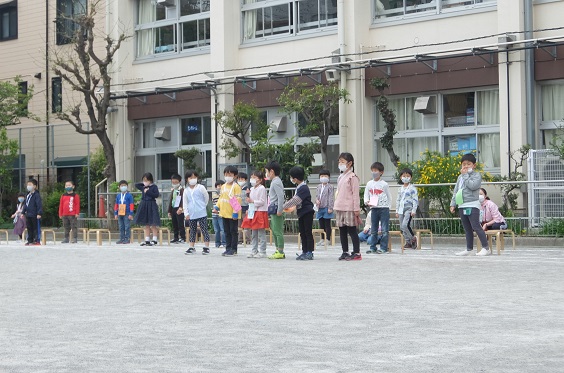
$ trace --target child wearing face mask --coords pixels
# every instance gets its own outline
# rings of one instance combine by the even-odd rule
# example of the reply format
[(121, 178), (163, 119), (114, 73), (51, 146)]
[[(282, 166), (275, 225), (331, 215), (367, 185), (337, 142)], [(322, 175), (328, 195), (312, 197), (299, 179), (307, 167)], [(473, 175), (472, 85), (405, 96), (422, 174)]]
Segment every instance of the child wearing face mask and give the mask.
[(22, 213), (25, 200), (25, 193), (18, 193), (18, 201), (15, 213), (11, 215), (12, 220), (13, 218), (14, 228), (13, 232), (19, 237), (18, 243), (21, 242), (22, 238), (23, 231), (26, 229), (26, 225), (25, 218), (22, 217)]
[(264, 186), (264, 174), (260, 171), (256, 171), (251, 174), (250, 182), (251, 186), (249, 196), (245, 198), (249, 207), (247, 211), (247, 216), (241, 227), (251, 229), (252, 233), (252, 252), (248, 256), (248, 258), (266, 258), (266, 229), (269, 228), (267, 196), (267, 192)]
[[(249, 205), (247, 201), (248, 195), (249, 197), (250, 189), (248, 183), (248, 175), (243, 172), (239, 172), (237, 176), (237, 183), (241, 189), (241, 216), (244, 217), (248, 211)], [(244, 229), (245, 234), (243, 237), (239, 237), (239, 244), (251, 242), (250, 241), (251, 232), (250, 229)], [(242, 229), (242, 219), (238, 221), (238, 227)], [(244, 237), (247, 242), (242, 242)]]
[[(160, 194), (157, 186), (153, 184), (154, 181), (152, 173), (148, 173), (143, 174), (142, 183), (136, 183), (134, 186), (142, 192), (141, 201), (137, 212), (133, 220), (135, 224), (142, 225), (144, 226), (145, 241), (140, 246), (152, 246), (159, 243), (156, 239), (158, 232), (158, 228), (161, 224), (159, 210), (156, 201)], [(151, 231), (152, 233), (152, 241), (150, 235)]]
[(376, 243), (378, 239), (378, 233), (375, 229), (371, 231), (371, 239), (370, 252), (380, 254), (388, 252), (388, 245), (389, 235), (388, 237), (390, 213), (389, 212), (392, 200), (390, 190), (387, 182), (381, 179), (384, 171), (384, 165), (379, 162), (374, 162), (371, 166), (372, 178), (367, 184), (364, 193), (364, 203), (371, 208), (371, 227), (381, 227), (381, 233), (380, 248), (376, 248)]
[[(332, 230), (331, 227), (331, 221), (335, 216), (333, 211), (334, 205), (334, 191), (333, 186), (329, 183), (330, 179), (330, 174), (329, 170), (324, 169), (319, 172), (319, 177), (320, 183), (317, 187), (317, 194), (315, 203), (315, 207), (317, 210), (316, 216), (319, 221), (320, 228), (324, 230), (326, 234), (327, 246), (331, 239)], [(316, 245), (321, 246), (325, 244), (325, 243), (322, 238)]]
[(27, 183), (28, 194), (26, 196), (21, 216), (26, 218), (26, 225), (28, 230), (28, 234), (26, 246), (34, 245), (38, 246), (41, 245), (40, 240), (40, 224), (41, 216), (43, 213), (42, 204), (42, 200), (38, 190), (37, 191), (38, 182), (34, 179), (30, 179)]
[(176, 173), (171, 176), (171, 196), (169, 201), (168, 214), (169, 218), (171, 218), (174, 238), (170, 243), (182, 243), (186, 241), (185, 223), (184, 225), (185, 218), (183, 208), (183, 199), (184, 189), (181, 184), (182, 177)]
[(480, 221), (482, 225), (482, 229), (485, 231), (490, 230), (502, 230), (508, 228), (504, 218), (500, 212), (498, 206), (494, 202), (490, 200), (485, 189), (480, 187), (479, 197), (480, 207)]
[[(60, 197), (59, 212), (59, 217), (63, 220), (64, 233), (65, 237), (61, 243), (77, 243), (78, 232), (77, 231), (77, 221), (80, 211), (80, 199), (78, 194), (74, 193), (74, 183), (71, 181), (65, 181), (65, 193)], [(69, 241), (71, 229), (73, 234), (72, 239)]]
[(215, 184), (216, 191), (212, 193), (212, 221), (213, 227), (215, 234), (215, 248), (221, 248), (225, 247), (225, 233), (222, 219), (219, 214), (219, 209), (217, 205), (218, 204), (219, 196), (221, 192), (221, 188), (225, 182), (222, 180), (218, 180)]
[(416, 211), (418, 207), (418, 196), (417, 189), (411, 184), (412, 176), (412, 172), (408, 167), (400, 171), (400, 175), (402, 186), (398, 192), (396, 203), (396, 217), (399, 218), (400, 228), (405, 240), (405, 244), (404, 248), (417, 248), (417, 240), (411, 227), (412, 219), (416, 214)]
[(130, 227), (134, 209), (134, 198), (128, 190), (128, 182), (122, 179), (119, 183), (119, 192), (116, 196), (116, 199), (114, 207), (114, 216), (117, 221), (118, 219), (118, 225), (120, 234), (120, 238), (117, 244), (130, 244), (131, 231)]
[[(229, 166), (225, 167), (224, 174), (225, 184), (222, 186), (217, 205), (219, 208), (219, 214), (222, 218), (225, 231), (226, 243), (226, 249), (221, 255), (227, 257), (232, 257), (238, 254), (238, 221), (241, 217), (241, 187), (237, 184), (236, 179), (239, 170), (234, 166)], [(234, 207), (238, 208), (236, 211)]]
[[(339, 228), (342, 250), (342, 254), (338, 259), (348, 261), (359, 260), (363, 260), (360, 251), (360, 243), (358, 233), (358, 227), (362, 222), (360, 218), (360, 209), (359, 180), (354, 171), (354, 157), (349, 153), (340, 153), (338, 161), (338, 167), (341, 172), (337, 182), (337, 190), (334, 205), (336, 223)], [(353, 246), (353, 253), (349, 255), (348, 236), (350, 236)]]
[(199, 174), (193, 170), (188, 170), (185, 174), (185, 179), (187, 184), (184, 191), (183, 202), (183, 207), (185, 219), (189, 221), (189, 247), (185, 254), (191, 254), (195, 253), (195, 244), (198, 225), (204, 238), (204, 246), (202, 254), (207, 256), (210, 252), (209, 248), (210, 238), (208, 230), (207, 215), (207, 207), (209, 200), (209, 196), (207, 190), (202, 184), (198, 184)]

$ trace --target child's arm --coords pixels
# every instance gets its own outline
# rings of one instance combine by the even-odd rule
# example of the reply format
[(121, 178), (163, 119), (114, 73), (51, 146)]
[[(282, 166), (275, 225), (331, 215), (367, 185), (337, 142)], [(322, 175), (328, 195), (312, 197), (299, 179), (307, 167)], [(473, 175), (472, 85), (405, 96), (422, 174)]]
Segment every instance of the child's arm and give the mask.
[(353, 193), (352, 197), (353, 203), (353, 212), (354, 210), (356, 216), (358, 216), (360, 212), (360, 198), (359, 185), (359, 181), (358, 177), (354, 176), (350, 179), (352, 193)]
[(328, 196), (327, 194), (328, 200), (328, 204), (327, 209), (328, 207), (328, 211), (330, 214), (333, 210), (334, 206), (334, 189), (332, 185), (328, 184)]
[(80, 197), (79, 195), (75, 193), (76, 213), (75, 215), (78, 217), (80, 214)]
[(412, 211), (412, 215), (416, 215), (415, 214), (418, 208), (418, 193), (417, 188), (412, 185), (413, 191), (412, 198), (413, 196), (413, 201), (412, 205), (413, 207)]
[(454, 188), (450, 204), (451, 208), (451, 212), (453, 207), (456, 207), (456, 195), (458, 191), (459, 187), (459, 183), (460, 175), (457, 179), (456, 184)]
[(397, 211), (400, 205), (401, 199), (401, 186), (400, 189), (399, 189), (397, 194), (395, 208), (396, 212), (396, 216), (397, 214), (398, 216)]
[(58, 214), (59, 218), (61, 218), (63, 213), (63, 199), (64, 195), (63, 194), (60, 198)]
[(477, 190), (481, 187), (481, 183), (482, 179), (481, 174), (478, 172), (474, 172), (465, 175), (469, 175), (466, 181), (465, 182), (465, 187), (473, 191)]
[(189, 219), (188, 210), (189, 203), (188, 200), (188, 192), (189, 194), (188, 188), (186, 188), (183, 193), (182, 203), (182, 207), (186, 219)]
[(35, 192), (37, 193), (36, 200), (37, 216), (40, 218), (43, 213), (42, 204), (42, 200), (40, 195), (39, 192)]
[(283, 205), (283, 209), (285, 210), (290, 208), (296, 206), (300, 205), (302, 202), (302, 200), (297, 194), (293, 197)]
[(201, 191), (204, 195), (206, 206), (208, 205), (209, 201), (209, 194), (207, 190), (204, 186), (200, 184), (200, 187)]
[(390, 208), (392, 203), (392, 198), (390, 190), (388, 183), (384, 182), (384, 187), (383, 189), (386, 194), (387, 198), (387, 199), (389, 202)]
[(114, 207), (114, 217), (116, 217), (118, 216), (119, 202), (120, 202), (119, 199), (119, 192), (116, 196)]
[(368, 203), (370, 199), (369, 190), (369, 186), (371, 183), (371, 181), (367, 182), (364, 192), (364, 200), (365, 204), (369, 204)]
[(282, 183), (280, 179), (280, 183), (275, 183), (274, 188), (270, 187), (272, 188), (274, 193), (275, 193), (278, 210), (277, 212), (280, 214), (283, 212), (284, 200), (284, 191)]
[(126, 195), (126, 201), (130, 201), (126, 203), (130, 204), (129, 205), (129, 215), (132, 216), (133, 216), (134, 210), (134, 199), (132, 194), (128, 192)]
[(135, 188), (136, 188), (140, 191), (143, 191), (145, 187), (143, 183), (136, 183), (134, 184)]
[(157, 186), (153, 184), (154, 185), (149, 186), (147, 192), (146, 191), (145, 195), (152, 198), (158, 198), (160, 194)]

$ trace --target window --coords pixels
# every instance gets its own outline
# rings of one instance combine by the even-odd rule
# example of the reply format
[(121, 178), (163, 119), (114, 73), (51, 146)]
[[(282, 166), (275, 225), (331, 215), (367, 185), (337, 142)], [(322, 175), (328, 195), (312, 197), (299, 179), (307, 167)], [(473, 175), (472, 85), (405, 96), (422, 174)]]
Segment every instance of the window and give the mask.
[(210, 0), (169, 0), (166, 5), (157, 4), (151, 0), (138, 0), (138, 20), (136, 28), (137, 46), (137, 57), (143, 57), (176, 53), (184, 51), (209, 49), (210, 41)]
[(17, 1), (12, 1), (0, 6), (0, 41), (15, 39), (17, 38), (18, 28), (18, 20), (17, 5)]
[(268, 38), (279, 35), (298, 35), (306, 31), (321, 29), (337, 25), (337, 5), (335, 0), (275, 0), (266, 2), (265, 0), (243, 0), (242, 11), (243, 41)]
[(27, 116), (28, 114), (28, 100), (27, 96), (28, 92), (28, 83), (26, 82), (20, 82), (18, 83), (19, 89), (19, 95), (18, 100), (19, 110), (18, 115), (22, 117)]
[(541, 135), (541, 143), (544, 148), (551, 148), (554, 142), (559, 143), (564, 137), (564, 107), (561, 102), (564, 102), (564, 84), (560, 83), (561, 84), (552, 84), (542, 85), (540, 95), (541, 101), (540, 110), (541, 122), (539, 127), (542, 132)]
[(63, 45), (72, 42), (79, 27), (78, 23), (75, 21), (78, 17), (86, 14), (87, 6), (87, 0), (57, 0), (57, 9), (56, 32), (56, 41), (57, 45)]
[(157, 179), (162, 180), (170, 179), (172, 175), (178, 173), (178, 158), (175, 157), (173, 153), (167, 153), (163, 154), (157, 154), (159, 170), (158, 168)]
[(387, 19), (393, 20), (416, 16), (424, 16), (478, 8), (495, 5), (497, 0), (374, 0), (374, 18), (377, 23)]
[(58, 113), (62, 112), (62, 81), (60, 77), (56, 77), (52, 78), (52, 112), (54, 113)]
[(186, 118), (181, 120), (182, 145), (186, 145), (211, 144), (211, 119), (208, 115), (204, 117)]

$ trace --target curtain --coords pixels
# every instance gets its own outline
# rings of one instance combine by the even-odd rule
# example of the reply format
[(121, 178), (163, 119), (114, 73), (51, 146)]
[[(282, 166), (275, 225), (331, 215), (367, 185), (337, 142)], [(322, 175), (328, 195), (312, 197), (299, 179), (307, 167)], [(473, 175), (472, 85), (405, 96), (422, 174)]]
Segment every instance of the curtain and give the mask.
[(406, 99), (406, 119), (407, 123), (406, 127), (410, 130), (423, 129), (423, 116), (421, 113), (414, 111), (415, 102), (417, 98), (415, 97), (411, 97)]
[(484, 134), (478, 135), (478, 152), (479, 150), (478, 158), (479, 162), (483, 163), (486, 169), (495, 168), (500, 168), (500, 133), (492, 133), (490, 134)]
[[(399, 99), (389, 99), (388, 103), (388, 107), (393, 110), (396, 116), (396, 129), (399, 131), (404, 131), (406, 128), (405, 100), (403, 97)], [(380, 124), (378, 131), (385, 132), (385, 123), (380, 115), (378, 119)]]
[(410, 138), (408, 141), (408, 153), (407, 162), (413, 162), (421, 159), (421, 154), (427, 150), (434, 151), (438, 151), (438, 139), (435, 135), (434, 137)]
[[(243, 27), (244, 36), (244, 40), (248, 40), (256, 38), (257, 16), (257, 10), (249, 10), (244, 12)], [(256, 0), (245, 0), (244, 3), (247, 4), (251, 4), (256, 3)]]
[[(145, 56), (154, 54), (154, 48), (155, 44), (154, 35), (154, 29), (146, 29), (137, 31), (137, 52), (138, 56)], [(153, 5), (151, 0), (140, 0), (139, 4), (138, 25), (148, 24), (156, 21), (156, 16), (155, 5)]]
[(477, 92), (478, 110), (478, 125), (491, 125), (500, 123), (499, 114), (499, 90), (494, 90), (492, 91), (481, 91)]
[(542, 121), (560, 120), (564, 120), (564, 85), (546, 85), (541, 87), (542, 116)]

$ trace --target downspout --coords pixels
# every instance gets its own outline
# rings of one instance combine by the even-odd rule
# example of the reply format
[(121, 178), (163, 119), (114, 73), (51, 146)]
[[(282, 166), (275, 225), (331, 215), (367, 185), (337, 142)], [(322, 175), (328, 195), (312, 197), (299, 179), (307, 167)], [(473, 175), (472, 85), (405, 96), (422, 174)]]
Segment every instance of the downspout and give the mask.
[[(338, 26), (338, 37), (340, 60), (341, 63), (346, 63), (345, 52), (346, 54), (345, 41), (345, 25), (344, 18), (345, 20), (344, 7), (344, 0), (338, 0), (337, 6)], [(346, 104), (340, 100), (339, 105), (339, 138), (340, 152), (347, 151), (347, 137), (348, 127), (346, 123)], [(346, 89), (347, 83), (347, 74), (341, 71), (340, 78), (340, 89)]]
[(50, 68), (49, 61), (49, 0), (45, 0), (45, 52), (46, 68), (45, 77), (46, 93), (45, 91), (46, 99), (45, 105), (46, 113), (45, 119), (46, 123), (46, 146), (47, 178), (47, 182), (49, 181), (50, 159), (49, 151), (50, 143), (49, 139), (50, 103), (50, 76), (49, 72)]
[(510, 76), (509, 72), (510, 60), (509, 50), (507, 47), (506, 52), (506, 87), (507, 93), (506, 91), (507, 97), (507, 127), (508, 155), (508, 176), (511, 172), (511, 115), (510, 92)]
[[(535, 60), (534, 62), (535, 49), (531, 48), (525, 49), (525, 61), (526, 105), (526, 125), (527, 141), (535, 150), (536, 146), (536, 127), (535, 94), (535, 76), (534, 72), (535, 68)], [(534, 25), (533, 14), (533, 0), (524, 0), (524, 37), (527, 41), (533, 38), (533, 29)]]

